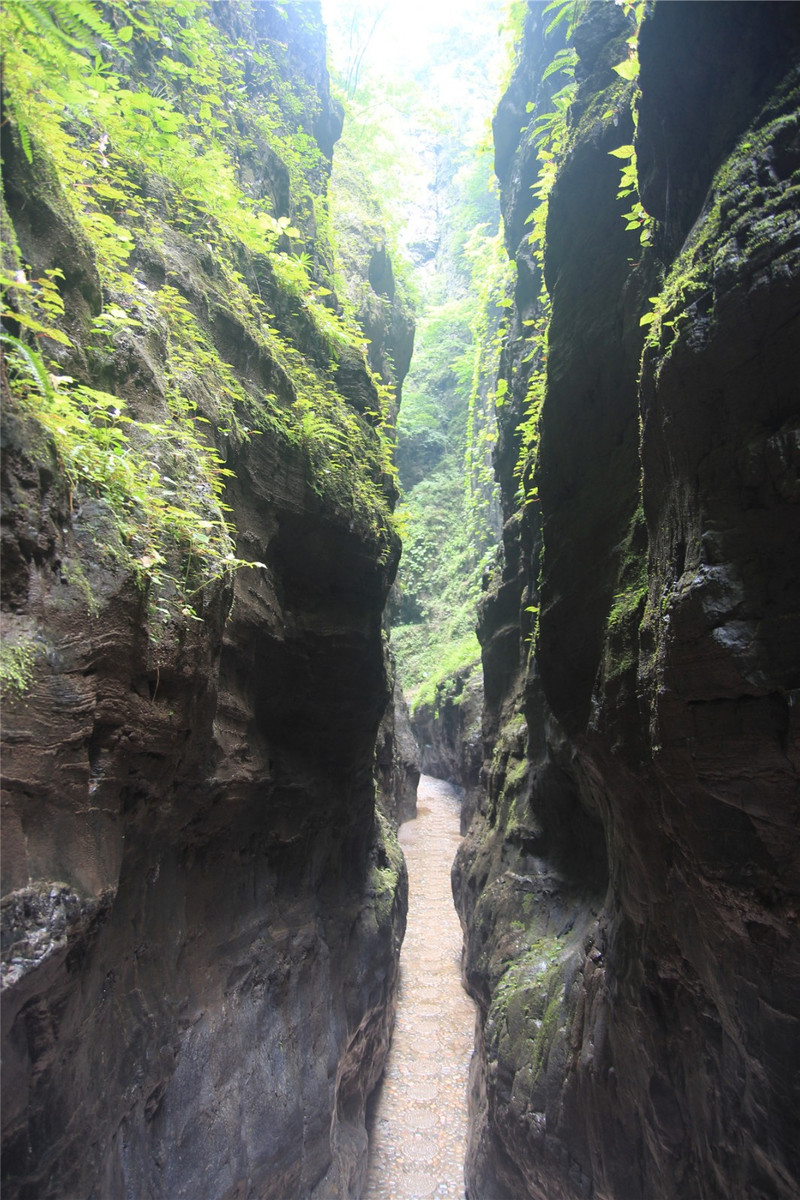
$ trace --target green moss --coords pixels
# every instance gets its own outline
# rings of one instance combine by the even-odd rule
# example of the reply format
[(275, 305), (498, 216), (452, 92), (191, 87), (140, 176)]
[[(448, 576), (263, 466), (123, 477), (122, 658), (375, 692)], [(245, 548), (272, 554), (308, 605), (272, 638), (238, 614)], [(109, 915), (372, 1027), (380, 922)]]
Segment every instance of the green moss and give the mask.
[(615, 595), (608, 622), (611, 629), (624, 625), (631, 617), (641, 613), (642, 606), (647, 596), (647, 587), (626, 590)]
[(647, 530), (641, 503), (635, 511), (631, 520), (627, 537), (618, 550), (619, 564), (616, 589), (607, 619), (604, 658), (604, 674), (607, 681), (625, 674), (636, 667), (638, 660), (638, 632), (643, 616), (647, 599)]
[(541, 1016), (551, 982), (550, 975), (558, 966), (564, 944), (555, 936), (543, 936), (531, 942), (525, 952), (510, 964), (498, 982), (495, 992), (495, 1000), (501, 1005), (506, 1003), (511, 995), (525, 992), (529, 997), (531, 1014), (535, 1016)]
[(516, 714), (501, 727), (493, 750), (491, 770), (493, 779), (502, 778), (501, 802), (511, 801), (512, 805), (520, 794), (527, 775), (529, 765), (526, 753), (527, 741), (527, 725), (524, 715)]
[[(754, 269), (761, 259), (774, 273), (798, 269), (797, 241), (790, 235), (796, 231), (800, 181), (796, 177), (790, 182), (776, 178), (764, 183), (768, 172), (759, 170), (759, 163), (766, 163), (774, 146), (797, 135), (800, 92), (796, 75), (789, 77), (751, 129), (742, 138), (716, 174), (710, 192), (710, 204), (688, 238), (686, 246), (669, 271), (653, 309), (642, 321), (649, 325), (644, 354), (658, 353), (658, 371), (668, 358), (684, 324), (694, 319), (694, 305), (702, 302), (712, 323), (721, 279), (731, 281), (747, 262)], [(790, 248), (782, 254), (775, 251), (782, 243)]]
[[(618, 126), (621, 115), (630, 111), (635, 93), (635, 85), (618, 77), (607, 87), (600, 92), (592, 91), (585, 107), (578, 114), (573, 110), (573, 123), (570, 128), (569, 145), (571, 149), (585, 142), (598, 140), (606, 129)], [(616, 60), (621, 61), (628, 52), (624, 37), (613, 44), (617, 47)]]
[(527, 785), (530, 764), (526, 758), (510, 757), (505, 760), (504, 766), (501, 770), (502, 785), (497, 804), (503, 811), (502, 822), (505, 829), (507, 838), (513, 838), (517, 832), (526, 837), (531, 829), (532, 816)]
[[(99, 599), (93, 590), (85, 571), (83, 563), (77, 558), (63, 559), (61, 568), (62, 574), (68, 584), (77, 590), (86, 608), (86, 612), (93, 617), (97, 616), (99, 612)], [(105, 549), (113, 553), (113, 547), (106, 546)]]
[(34, 663), (41, 648), (33, 638), (27, 637), (14, 643), (7, 640), (0, 641), (0, 692), (7, 696), (22, 696), (29, 690), (33, 676)]
[(535, 1087), (539, 1076), (546, 1066), (549, 1050), (558, 1029), (563, 997), (561, 957), (563, 946), (556, 938), (540, 938), (519, 958), (510, 965), (498, 983), (493, 996), (486, 1022), (486, 1036), (491, 1055), (497, 1057), (502, 1069), (520, 1077), (525, 1090), (529, 1092)]
[(374, 897), (374, 909), (378, 928), (385, 929), (391, 926), (397, 904), (398, 892), (405, 867), (403, 855), (395, 832), (386, 817), (376, 807), (375, 816), (377, 824), (374, 858), (371, 865), (367, 884), (369, 893)]
[(471, 668), (480, 669), (480, 646), (474, 632), (470, 630), (448, 644), (445, 650), (430, 641), (429, 631), (422, 626), (406, 627), (398, 626), (393, 631), (393, 644), (398, 653), (407, 661), (411, 648), (409, 634), (417, 631), (426, 651), (418, 656), (414, 670), (410, 670), (403, 678), (409, 696), (412, 715), (424, 706), (429, 706), (437, 714), (453, 687), (455, 678)]
[(531, 1066), (534, 1077), (538, 1075), (546, 1065), (548, 1054), (558, 1029), (561, 1006), (561, 998), (560, 994), (554, 994), (548, 1003), (533, 1042)]
[(510, 759), (506, 767), (505, 780), (506, 788), (517, 790), (524, 781), (527, 775), (528, 765), (527, 759)]
[(517, 713), (508, 720), (501, 726), (495, 745), (493, 757), (495, 763), (508, 755), (523, 756), (525, 745), (527, 737), (527, 723), (523, 714)]

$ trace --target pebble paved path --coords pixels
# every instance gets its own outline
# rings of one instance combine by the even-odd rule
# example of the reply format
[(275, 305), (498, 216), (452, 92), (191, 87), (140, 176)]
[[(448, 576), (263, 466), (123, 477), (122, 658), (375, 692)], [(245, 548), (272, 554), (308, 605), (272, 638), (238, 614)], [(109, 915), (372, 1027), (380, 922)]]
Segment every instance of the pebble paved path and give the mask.
[(461, 929), (451, 895), (450, 870), (459, 841), (459, 800), (453, 787), (442, 781), (423, 775), (419, 784), (416, 819), (400, 826), (399, 837), (408, 864), (410, 893), (407, 930), (402, 950), (397, 1016), (392, 1044), (370, 1126), (370, 1160), (364, 1200), (464, 1200), (464, 1169), (468, 1065), (473, 1048), (474, 1006), (460, 984)]

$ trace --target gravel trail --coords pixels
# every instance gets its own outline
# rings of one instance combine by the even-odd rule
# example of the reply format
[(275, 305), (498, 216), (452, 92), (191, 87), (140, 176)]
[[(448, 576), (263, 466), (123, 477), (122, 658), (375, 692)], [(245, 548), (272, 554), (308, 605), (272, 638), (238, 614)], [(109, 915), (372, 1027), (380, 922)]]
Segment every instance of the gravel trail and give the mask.
[(370, 1162), (364, 1200), (463, 1200), (468, 1066), (472, 1051), (475, 1019), (474, 1006), (460, 982), (461, 929), (451, 895), (450, 870), (459, 841), (459, 799), (452, 785), (423, 775), (418, 789), (417, 818), (400, 826), (399, 837), (408, 865), (410, 888), (408, 924), (402, 951), (397, 1020), (382, 1084), (373, 1110), (370, 1131)]

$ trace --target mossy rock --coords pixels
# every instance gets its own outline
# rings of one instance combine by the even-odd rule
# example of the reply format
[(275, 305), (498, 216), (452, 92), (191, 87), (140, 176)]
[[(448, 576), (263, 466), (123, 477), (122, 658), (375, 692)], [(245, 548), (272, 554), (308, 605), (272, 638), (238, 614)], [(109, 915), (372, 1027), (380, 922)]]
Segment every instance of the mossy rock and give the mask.
[(544, 1084), (550, 1052), (560, 1027), (564, 996), (563, 965), (559, 958), (563, 949), (556, 938), (542, 938), (509, 967), (498, 984), (487, 1017), (484, 1036), (489, 1060), (496, 1061), (499, 1074), (512, 1080), (511, 1093), (516, 1106), (540, 1109), (544, 1107)]

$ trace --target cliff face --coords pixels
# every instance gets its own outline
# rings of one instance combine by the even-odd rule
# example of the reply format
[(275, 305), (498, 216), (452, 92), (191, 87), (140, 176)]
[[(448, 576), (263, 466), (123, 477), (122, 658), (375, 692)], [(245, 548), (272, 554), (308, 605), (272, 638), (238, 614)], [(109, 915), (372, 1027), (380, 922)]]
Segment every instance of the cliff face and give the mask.
[(538, 105), (541, 69), (552, 56), (531, 5), (520, 67), (494, 127), (509, 235), (520, 271), (505, 369), (513, 387), (497, 460), (505, 497), (504, 562), (484, 601), (481, 627), (486, 683), (484, 797), (455, 869), (454, 884), (466, 933), (465, 976), (482, 1012), (472, 1083), (471, 1198), (613, 1196), (626, 1199), (793, 1197), (800, 1187), (797, 1086), (800, 848), (798, 844), (798, 508), (800, 265), (797, 25), (794, 5), (657, 3), (640, 28), (636, 150), (641, 201), (657, 222), (650, 250), (621, 219), (619, 160), (608, 153), (633, 140), (629, 90), (611, 68), (625, 59), (631, 29), (615, 5), (589, 4), (573, 37), (579, 55), (568, 148), (550, 196), (544, 263), (552, 310), (537, 470), (538, 501), (514, 510), (515, 431), (533, 368), (523, 360), (525, 321), (536, 316), (538, 282), (525, 231), (534, 153), (527, 133), (518, 139), (520, 95)]
[[(340, 276), (367, 342), (367, 362), (380, 379), (394, 387), (394, 396), (388, 423), (395, 429), (402, 395), (402, 385), (412, 359), (415, 328), (411, 306), (403, 285), (395, 280), (380, 203), (374, 193), (362, 154), (360, 162), (346, 140), (337, 149), (331, 180), (332, 216), (337, 245)], [(416, 794), (420, 771), (420, 756), (403, 692), (397, 679), (393, 654), (387, 645), (387, 670), (394, 682), (392, 698), (380, 726), (376, 754), (377, 780), (381, 807), (396, 826), (416, 814)]]
[[(317, 6), (217, 6), (209, 29), (225, 71), (245, 62), (213, 117), (224, 132), (229, 113), (241, 151), (233, 176), (217, 161), (217, 198), (234, 178), (257, 210), (260, 204), (314, 252), (301, 280), (287, 254), (277, 259), (237, 241), (221, 208), (202, 214), (201, 179), (172, 192), (172, 159), (149, 171), (127, 162), (132, 207), (146, 196), (140, 222), (120, 214), (119, 200), (97, 205), (125, 234), (127, 277), (110, 276), (96, 212), (69, 193), (55, 138), (46, 143), (33, 113), (18, 107), (3, 128), (5, 272), (15, 280), (5, 321), (11, 339), (4, 384), (2, 620), (6, 646), (3, 727), (3, 1191), (10, 1197), (328, 1197), (358, 1195), (365, 1162), (364, 1106), (387, 1051), (406, 904), (405, 868), (389, 823), (374, 810), (373, 758), (378, 727), (390, 696), (381, 614), (399, 554), (389, 515), (395, 493), (368, 409), (377, 408), (377, 389), (355, 339), (325, 321), (326, 244), (320, 214), (340, 118), (330, 101)], [(62, 398), (74, 381), (117, 402), (93, 428), (112, 429), (121, 409), (129, 418), (106, 448), (129, 463), (150, 454), (149, 487), (122, 501), (102, 462), (92, 477), (66, 459), (60, 432), (40, 415), (52, 403), (79, 425), (93, 394), (71, 409)], [(206, 11), (200, 4), (189, 20), (132, 39), (134, 77), (170, 70), (177, 122), (193, 68), (212, 71), (190, 38)], [(56, 268), (65, 312), (47, 318), (68, 340), (40, 339), (52, 386), (25, 357), (27, 282)], [(165, 495), (172, 452), (192, 492), (172, 505), (206, 504), (181, 539), (153, 541), (150, 502)], [(203, 473), (209, 443), (222, 457), (236, 546), (224, 542), (219, 505)], [(88, 149), (99, 169), (115, 170), (113, 136)], [(204, 537), (221, 539), (213, 569), (197, 576)], [(207, 422), (191, 441), (176, 394)], [(350, 462), (334, 438), (345, 428), (361, 463)], [(281, 155), (281, 145), (304, 147), (305, 163)], [(95, 444), (75, 435), (76, 456)], [(257, 564), (230, 572), (236, 557)]]

